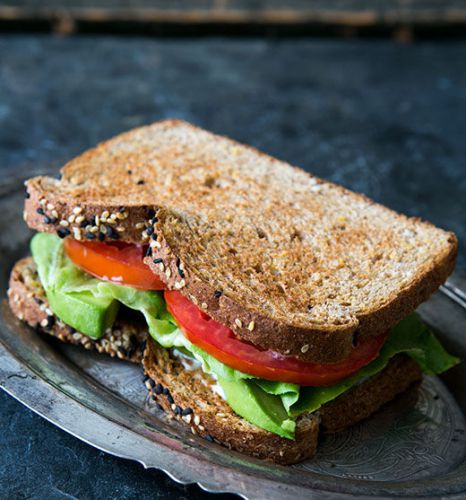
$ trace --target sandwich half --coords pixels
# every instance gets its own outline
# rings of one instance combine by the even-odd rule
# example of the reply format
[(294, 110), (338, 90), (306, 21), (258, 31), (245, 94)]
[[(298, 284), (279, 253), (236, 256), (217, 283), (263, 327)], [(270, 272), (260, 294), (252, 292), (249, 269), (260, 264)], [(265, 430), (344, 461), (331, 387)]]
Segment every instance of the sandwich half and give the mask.
[(400, 215), (372, 201), (252, 149), (180, 121), (164, 121), (123, 134), (79, 156), (63, 167), (61, 180), (40, 176), (26, 181), (25, 222), (38, 233), (31, 242), (32, 257), (19, 261), (11, 273), (9, 299), (13, 313), (33, 326), (64, 340), (135, 362), (143, 361), (147, 386), (158, 406), (191, 427), (193, 432), (242, 452), (281, 463), (294, 463), (314, 455), (319, 431), (337, 432), (366, 417), (421, 379), (422, 373), (439, 374), (457, 363), (413, 311), (444, 282), (454, 267), (458, 244), (454, 235), (422, 221)]

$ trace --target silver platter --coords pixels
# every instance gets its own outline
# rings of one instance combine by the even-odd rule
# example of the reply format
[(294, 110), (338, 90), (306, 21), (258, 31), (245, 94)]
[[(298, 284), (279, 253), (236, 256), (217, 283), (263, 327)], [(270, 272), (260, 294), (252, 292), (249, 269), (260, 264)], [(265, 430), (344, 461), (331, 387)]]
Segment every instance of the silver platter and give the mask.
[[(147, 468), (161, 469), (180, 484), (197, 483), (207, 491), (236, 493), (244, 497), (260, 499), (378, 497), (416, 497), (439, 496), (463, 497), (466, 492), (466, 366), (463, 362), (441, 378), (426, 377), (417, 396), (408, 393), (365, 422), (335, 436), (323, 437), (317, 456), (301, 464), (290, 467), (277, 466), (241, 455), (192, 435), (186, 427), (168, 419), (147, 399), (140, 367), (59, 343), (45, 335), (39, 335), (15, 319), (5, 302), (1, 307), (0, 328), (0, 386), (19, 401), (57, 426), (95, 447), (117, 456), (139, 461)], [(15, 260), (26, 253), (30, 235), (21, 218), (22, 194), (21, 178), (10, 177), (0, 182), (0, 249), (2, 253), (0, 293), (5, 296), (9, 271)], [(419, 309), (424, 318), (438, 333), (446, 348), (466, 360), (466, 311), (444, 294), (438, 293)], [(460, 289), (466, 289), (466, 279), (455, 276), (451, 282)]]

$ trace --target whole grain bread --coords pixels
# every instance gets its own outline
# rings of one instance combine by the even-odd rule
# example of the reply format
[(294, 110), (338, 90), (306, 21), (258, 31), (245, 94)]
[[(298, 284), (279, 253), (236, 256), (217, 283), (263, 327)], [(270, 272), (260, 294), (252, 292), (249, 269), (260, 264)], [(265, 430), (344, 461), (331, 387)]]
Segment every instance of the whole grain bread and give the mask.
[(392, 400), (395, 396), (404, 392), (410, 387), (422, 380), (422, 371), (414, 360), (404, 355), (398, 355), (392, 359), (386, 369), (382, 371), (367, 381), (356, 386), (336, 399), (322, 406), (320, 410), (321, 429), (329, 434), (339, 432), (357, 422), (367, 418), (388, 401)]
[(87, 349), (93, 349), (105, 354), (135, 363), (141, 363), (147, 335), (147, 327), (133, 318), (125, 318), (123, 314), (118, 315), (112, 327), (105, 332), (101, 339), (94, 340), (63, 323), (53, 312), (50, 308), (43, 288), (38, 276), (36, 267), (32, 258), (28, 257), (17, 262), (11, 272), (9, 284), (8, 297), (10, 308), (17, 317), (39, 331), (52, 335), (64, 342), (81, 346)]
[(313, 455), (317, 448), (319, 427), (327, 432), (339, 431), (369, 416), (386, 403), (420, 379), (422, 375), (417, 365), (409, 357), (396, 356), (383, 372), (354, 388), (332, 402), (325, 405), (316, 414), (305, 414), (297, 420), (296, 441), (285, 439), (257, 427), (238, 416), (216, 391), (211, 388), (216, 384), (215, 379), (199, 370), (186, 370), (180, 359), (151, 340), (146, 343), (147, 329), (136, 322), (118, 317), (113, 327), (99, 341), (94, 341), (61, 322), (50, 309), (33, 260), (29, 257), (17, 262), (11, 273), (8, 295), (10, 307), (17, 317), (39, 331), (49, 334), (65, 342), (77, 345), (136, 363), (141, 362), (144, 348), (144, 370), (151, 380), (149, 387), (154, 401), (177, 419), (190, 426), (193, 433), (218, 442), (237, 451), (283, 464), (297, 463)]
[(402, 355), (395, 357), (381, 373), (349, 391), (332, 402), (325, 405), (316, 414), (304, 414), (297, 421), (296, 440), (290, 440), (259, 428), (237, 415), (220, 395), (211, 388), (216, 384), (214, 379), (200, 370), (186, 370), (179, 358), (149, 339), (144, 355), (144, 369), (151, 382), (148, 386), (153, 400), (159, 407), (181, 422), (191, 427), (192, 432), (236, 451), (282, 464), (297, 463), (313, 456), (317, 448), (318, 441), (319, 423), (327, 432), (340, 431), (369, 416), (421, 378), (421, 371), (413, 360)]
[(63, 167), (61, 180), (38, 176), (28, 181), (24, 218), (31, 228), (76, 238), (105, 241), (116, 239), (139, 243), (150, 243), (152, 255), (145, 260), (171, 289), (177, 289), (202, 308), (214, 319), (232, 328), (239, 337), (258, 346), (318, 363), (335, 362), (349, 356), (356, 336), (377, 335), (394, 325), (430, 296), (453, 270), (457, 251), (455, 235), (415, 218), (408, 218), (341, 187), (314, 177), (297, 168), (226, 138), (214, 135), (185, 122), (169, 120), (130, 131), (87, 151)]
[(144, 356), (144, 369), (146, 374), (152, 381), (151, 396), (163, 409), (180, 421), (190, 426), (193, 434), (197, 434), (211, 441), (215, 440), (234, 450), (261, 458), (268, 458), (278, 463), (295, 463), (315, 454), (319, 423), (318, 417), (306, 414), (300, 418), (297, 425), (297, 441), (287, 440), (255, 426), (234, 413), (226, 401), (216, 392), (211, 389), (216, 383), (214, 379), (200, 370), (186, 370), (181, 361), (173, 356), (169, 350), (162, 347), (151, 339), (148, 340)]

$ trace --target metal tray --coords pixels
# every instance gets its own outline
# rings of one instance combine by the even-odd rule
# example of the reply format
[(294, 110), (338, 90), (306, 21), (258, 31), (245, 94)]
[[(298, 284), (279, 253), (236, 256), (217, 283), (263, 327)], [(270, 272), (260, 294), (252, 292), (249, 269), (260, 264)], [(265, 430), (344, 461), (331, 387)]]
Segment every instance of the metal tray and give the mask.
[[(236, 493), (246, 498), (325, 498), (411, 496), (462, 496), (466, 491), (466, 390), (466, 366), (463, 362), (441, 378), (425, 377), (417, 399), (408, 393), (365, 422), (335, 436), (323, 438), (316, 457), (296, 466), (281, 467), (247, 457), (192, 435), (186, 427), (168, 419), (147, 400), (140, 367), (62, 344), (25, 326), (13, 316), (7, 305), (2, 303), (0, 322), (0, 386), (19, 401), (54, 424), (89, 444), (114, 455), (138, 461), (148, 468), (159, 468), (180, 483), (197, 483), (207, 491)], [(15, 260), (26, 253), (30, 233), (21, 219), (22, 196), (23, 192), (21, 178), (10, 178), (0, 180), (0, 250), (2, 255), (0, 293), (5, 296), (9, 271)], [(466, 360), (465, 310), (444, 294), (438, 293), (419, 309), (425, 319), (437, 332), (450, 351)], [(456, 276), (452, 282), (464, 290), (466, 280)]]

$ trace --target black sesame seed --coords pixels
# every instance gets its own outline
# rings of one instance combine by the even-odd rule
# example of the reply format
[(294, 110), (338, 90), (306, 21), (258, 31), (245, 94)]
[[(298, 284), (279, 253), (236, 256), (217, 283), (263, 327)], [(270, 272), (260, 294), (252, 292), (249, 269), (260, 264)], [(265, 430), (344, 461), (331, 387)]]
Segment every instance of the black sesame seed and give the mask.
[(150, 219), (154, 217), (155, 215), (155, 210), (152, 208), (148, 208), (146, 209), (147, 217)]
[(165, 410), (160, 403), (156, 403), (156, 407), (160, 410), (164, 412), (165, 412)]
[(158, 234), (154, 233), (151, 235), (151, 239), (155, 241), (157, 240), (157, 235)]
[(48, 315), (47, 318), (47, 325), (48, 327), (52, 327), (55, 323), (55, 317), (52, 315)]
[(106, 230), (107, 236), (113, 239), (118, 239), (118, 234), (111, 226), (107, 226)]
[(157, 400), (157, 396), (156, 395), (152, 395), (152, 399), (155, 403)]
[(125, 211), (125, 207), (121, 206), (118, 208), (119, 213), (124, 213)]
[(89, 225), (91, 225), (91, 222), (85, 219), (80, 223), (80, 228), (84, 228)]
[(169, 403), (170, 404), (174, 404), (174, 400), (172, 396), (170, 395), (172, 394), (168, 394), (167, 396), (167, 400)]
[(98, 236), (99, 241), (103, 242), (105, 240), (105, 236), (104, 233), (103, 233), (99, 231)]
[(146, 231), (149, 236), (153, 234), (154, 232), (154, 228), (151, 226), (147, 228)]
[(56, 224), (58, 222), (58, 218), (54, 217), (51, 217), (50, 220), (51, 220), (51, 224)]
[(182, 408), (179, 406), (177, 404), (174, 411), (175, 415), (181, 415), (182, 411)]
[(149, 376), (145, 375), (142, 379), (143, 384), (145, 384), (150, 378)]
[(179, 274), (181, 278), (185, 278), (185, 274), (183, 270), (182, 270), (180, 266), (181, 264), (180, 258), (177, 258), (176, 263), (177, 269)]
[(307, 305), (307, 310), (310, 311), (312, 310), (314, 306), (312, 305)]
[(215, 298), (217, 298), (217, 299), (221, 297), (222, 293), (222, 291), (218, 290), (217, 289), (214, 293)]
[(149, 376), (148, 379), (145, 381), (148, 382), (151, 388), (154, 388), (155, 384), (154, 380), (152, 380)]
[(138, 180), (137, 183), (137, 185), (144, 185), (145, 183), (145, 181), (141, 179), (142, 180)]
[(50, 217), (46, 216), (44, 216), (43, 221), (46, 224), (51, 224), (52, 221)]
[(148, 245), (145, 256), (148, 257), (150, 257), (152, 254), (152, 248), (149, 246)]
[(68, 325), (68, 330), (70, 334), (73, 334), (77, 332), (78, 331), (74, 328)]
[(128, 169), (127, 172), (129, 175), (132, 175), (132, 170)]
[(62, 227), (57, 230), (57, 234), (60, 238), (64, 238), (69, 235), (71, 234), (70, 230), (66, 228), (62, 228)]
[(41, 305), (43, 302), (44, 301), (37, 297), (34, 297), (34, 301), (39, 305)]
[(142, 341), (144, 342), (141, 342), (140, 348), (140, 352), (143, 353), (146, 347), (146, 340)]
[(212, 435), (208, 434), (205, 437), (206, 440), (210, 442), (214, 442), (214, 439)]
[(28, 191), (26, 190), (24, 194), (25, 198), (28, 199), (30, 198), (30, 195)]
[(187, 408), (183, 409), (181, 414), (184, 416), (189, 415), (193, 413), (193, 410), (190, 408)]
[(97, 237), (96, 236), (95, 234), (90, 232), (86, 232), (85, 235), (86, 239), (93, 240)]
[(119, 346), (117, 350), (122, 354), (125, 354), (125, 349), (121, 346)]
[(159, 395), (163, 393), (163, 387), (159, 382), (154, 388), (154, 390), (155, 394)]
[(41, 215), (45, 215), (45, 213), (42, 207), (40, 207), (36, 209), (36, 212)]
[(154, 264), (158, 264), (163, 262), (163, 259), (161, 258), (157, 258), (153, 260), (153, 262)]
[(168, 389), (169, 388), (163, 388), (162, 392), (164, 396), (165, 395), (168, 395), (170, 393)]
[(158, 218), (154, 216), (151, 220), (152, 225), (153, 224), (157, 223), (159, 219)]

